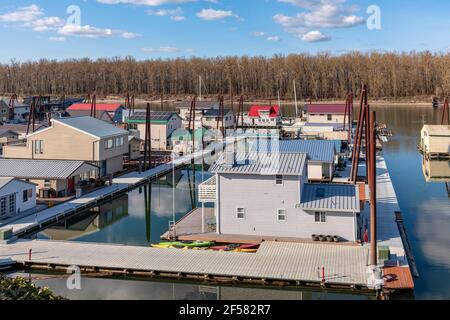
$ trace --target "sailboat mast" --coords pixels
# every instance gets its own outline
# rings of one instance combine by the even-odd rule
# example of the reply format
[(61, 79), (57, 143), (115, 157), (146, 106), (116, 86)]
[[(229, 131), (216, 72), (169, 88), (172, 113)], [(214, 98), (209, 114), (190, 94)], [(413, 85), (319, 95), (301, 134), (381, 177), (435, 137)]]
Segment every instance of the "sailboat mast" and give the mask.
[(296, 81), (294, 78), (293, 83), (294, 93), (295, 109), (295, 113), (297, 119), (298, 117), (298, 107), (297, 96), (296, 85)]

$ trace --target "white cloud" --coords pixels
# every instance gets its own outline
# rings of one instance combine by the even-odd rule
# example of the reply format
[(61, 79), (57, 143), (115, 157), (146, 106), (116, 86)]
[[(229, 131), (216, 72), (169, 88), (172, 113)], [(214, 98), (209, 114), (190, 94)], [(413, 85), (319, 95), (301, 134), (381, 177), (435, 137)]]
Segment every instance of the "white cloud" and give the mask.
[(65, 42), (66, 40), (66, 38), (64, 37), (49, 37), (48, 40), (52, 42)]
[(365, 21), (364, 17), (356, 15), (358, 8), (354, 6), (346, 4), (346, 0), (277, 0), (280, 2), (289, 3), (304, 10), (293, 16), (289, 16), (282, 14), (277, 14), (273, 16), (274, 21), (284, 27), (286, 32), (292, 33), (306, 41), (313, 42), (330, 40), (331, 38), (324, 35), (316, 29), (324, 28), (328, 29), (339, 28), (348, 28), (363, 24)]
[(25, 26), (28, 27), (32, 28), (33, 31), (40, 32), (48, 31), (52, 30), (56, 30), (60, 27), (64, 26), (65, 23), (61, 18), (57, 17), (45, 17), (25, 23)]
[(176, 21), (184, 21), (185, 19), (183, 10), (179, 7), (175, 9), (170, 9), (152, 10), (148, 10), (145, 12), (149, 15), (163, 17), (170, 17), (171, 20)]
[(315, 30), (307, 33), (302, 36), (302, 40), (306, 41), (307, 42), (320, 42), (327, 41), (331, 40), (331, 37), (324, 35), (322, 32)]
[(264, 32), (251, 32), (250, 35), (253, 36), (258, 37), (262, 37), (266, 35), (266, 33)]
[(153, 7), (169, 4), (181, 4), (193, 2), (197, 2), (199, 0), (97, 0), (97, 2), (105, 4), (130, 4), (134, 5), (151, 6), (155, 6)]
[(123, 31), (125, 32), (119, 32), (120, 36), (123, 38), (128, 39), (132, 39), (137, 38), (142, 36), (142, 35), (137, 33), (129, 32)]
[(270, 36), (265, 39), (269, 41), (277, 42), (281, 41), (281, 38), (278, 36)]
[(77, 36), (91, 38), (104, 38), (113, 37), (116, 33), (111, 29), (106, 29), (98, 28), (87, 25), (83, 26), (71, 25), (66, 25), (58, 30), (58, 34), (68, 36)]
[(43, 9), (38, 6), (34, 4), (32, 5), (18, 8), (16, 11), (11, 12), (0, 15), (0, 21), (7, 22), (30, 22), (37, 19), (42, 16), (44, 15)]
[(238, 19), (242, 19), (239, 16), (232, 11), (217, 10), (211, 8), (207, 9), (203, 9), (195, 15), (200, 18), (207, 21), (220, 20), (227, 19), (225, 18), (233, 17)]
[(174, 47), (160, 47), (158, 48), (144, 48), (140, 49), (144, 52), (151, 53), (178, 53), (182, 51), (181, 49)]

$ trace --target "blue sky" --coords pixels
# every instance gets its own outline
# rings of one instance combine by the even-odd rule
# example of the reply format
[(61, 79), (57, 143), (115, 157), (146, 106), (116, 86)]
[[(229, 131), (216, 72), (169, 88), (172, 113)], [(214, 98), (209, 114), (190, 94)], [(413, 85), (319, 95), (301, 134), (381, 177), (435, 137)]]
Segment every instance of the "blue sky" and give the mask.
[[(92, 58), (133, 56), (138, 59), (172, 58), (193, 56), (258, 55), (270, 56), (276, 54), (329, 52), (339, 54), (352, 50), (369, 51), (419, 51), (448, 52), (450, 45), (450, 21), (448, 17), (450, 2), (441, 0), (275, 0), (29, 0), (2, 0), (0, 4), (0, 33), (4, 49), (0, 51), (0, 62), (7, 62), (14, 58), (19, 61), (34, 60), (42, 58), (61, 59), (88, 57)], [(370, 5), (376, 5), (380, 10), (381, 29), (369, 30), (367, 20), (370, 15), (366, 10)], [(81, 19), (70, 19), (67, 10), (70, 6), (79, 6)]]

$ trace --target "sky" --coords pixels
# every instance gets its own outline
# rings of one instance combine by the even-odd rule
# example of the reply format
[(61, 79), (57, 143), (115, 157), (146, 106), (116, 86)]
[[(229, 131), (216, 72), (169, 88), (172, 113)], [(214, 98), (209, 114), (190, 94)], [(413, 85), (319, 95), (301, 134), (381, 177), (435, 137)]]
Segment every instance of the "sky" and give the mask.
[(450, 1), (443, 0), (237, 0), (2, 0), (0, 4), (0, 35), (3, 45), (0, 55), (0, 62), (37, 60), (42, 58), (62, 60), (75, 58), (134, 57), (139, 60), (146, 59), (189, 57), (208, 57), (233, 55), (268, 56), (279, 54), (328, 52), (337, 55), (356, 50), (364, 52), (376, 51), (383, 52), (390, 51), (401, 52), (429, 50), (433, 52), (448, 53), (450, 49)]

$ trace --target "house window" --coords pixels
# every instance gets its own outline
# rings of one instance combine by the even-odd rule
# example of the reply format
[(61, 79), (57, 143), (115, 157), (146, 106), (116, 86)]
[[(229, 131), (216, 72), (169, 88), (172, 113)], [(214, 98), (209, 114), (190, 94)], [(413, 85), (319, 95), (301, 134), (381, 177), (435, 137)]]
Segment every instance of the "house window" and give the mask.
[(28, 201), (28, 190), (24, 190), (23, 193), (23, 201), (24, 203)]
[(283, 175), (276, 175), (276, 180), (275, 178), (276, 182), (276, 185), (283, 185)]
[(122, 137), (118, 137), (117, 139), (116, 137), (116, 146), (120, 146), (123, 145), (123, 138)]
[(0, 197), (0, 216), (2, 216), (6, 215), (6, 197), (2, 197), (1, 199)]
[(245, 219), (245, 208), (237, 208), (236, 212), (237, 218), (238, 219)]
[(315, 222), (318, 223), (326, 223), (326, 219), (327, 217), (326, 212), (315, 212)]
[(109, 139), (105, 141), (105, 149), (112, 149), (114, 146), (114, 141), (113, 139)]
[(287, 219), (287, 213), (285, 209), (278, 209), (277, 211), (277, 215), (278, 221), (286, 221)]
[(42, 140), (36, 140), (35, 142), (34, 140), (35, 146), (35, 154), (43, 154), (44, 152), (44, 141)]
[(9, 213), (14, 213), (16, 210), (16, 196), (15, 194), (11, 194), (10, 196), (9, 194)]
[(333, 115), (329, 114), (328, 113), (327, 118), (328, 121), (332, 121), (332, 116)]
[(44, 180), (44, 187), (46, 188), (50, 188), (51, 186), (50, 180)]

